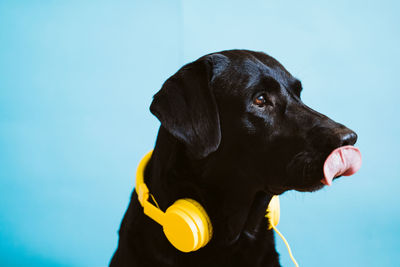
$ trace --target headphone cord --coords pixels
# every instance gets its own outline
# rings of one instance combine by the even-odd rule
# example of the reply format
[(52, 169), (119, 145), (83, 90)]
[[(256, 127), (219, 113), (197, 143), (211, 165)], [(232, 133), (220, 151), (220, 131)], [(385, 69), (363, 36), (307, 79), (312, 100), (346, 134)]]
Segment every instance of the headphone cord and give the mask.
[(160, 208), (157, 202), (152, 194), (151, 193), (149, 194), (154, 202), (158, 209), (160, 209)]
[(289, 255), (291, 259), (295, 265), (296, 267), (300, 267), (299, 266), (293, 255), (290, 247), (286, 239), (285, 238), (272, 223), (271, 225), (274, 230), (281, 238), (284, 242), (288, 250), (289, 254)]

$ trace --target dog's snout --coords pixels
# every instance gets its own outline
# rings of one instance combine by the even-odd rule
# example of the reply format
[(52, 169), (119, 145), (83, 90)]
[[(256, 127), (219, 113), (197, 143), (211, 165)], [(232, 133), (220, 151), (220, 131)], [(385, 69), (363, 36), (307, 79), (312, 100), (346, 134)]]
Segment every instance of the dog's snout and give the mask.
[(310, 139), (313, 146), (319, 149), (330, 151), (338, 147), (349, 145), (354, 145), (357, 140), (357, 135), (355, 132), (340, 124), (336, 124), (329, 127), (316, 127), (311, 130), (309, 134)]
[(338, 135), (338, 136), (340, 140), (340, 145), (342, 146), (349, 145), (353, 145), (356, 143), (357, 139), (357, 134), (353, 131), (349, 129), (346, 128), (346, 129), (339, 132)]

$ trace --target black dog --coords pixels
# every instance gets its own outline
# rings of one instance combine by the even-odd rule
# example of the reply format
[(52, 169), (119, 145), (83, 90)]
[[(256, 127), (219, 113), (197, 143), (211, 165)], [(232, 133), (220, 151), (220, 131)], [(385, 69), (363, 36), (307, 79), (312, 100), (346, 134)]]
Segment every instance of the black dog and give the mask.
[(357, 136), (353, 131), (306, 106), (300, 99), (302, 87), (300, 81), (296, 79), (275, 59), (263, 53), (244, 50), (231, 50), (207, 55), (183, 67), (165, 82), (162, 88), (154, 97), (150, 110), (161, 122), (153, 155), (145, 171), (145, 181), (163, 211), (179, 198), (191, 198), (200, 202), (207, 212), (212, 222), (214, 234), (209, 244), (197, 251), (188, 253), (180, 252), (171, 245), (163, 234), (162, 227), (145, 215), (135, 190), (119, 231), (120, 237), (118, 247), (109, 266), (280, 266), (278, 253), (276, 252), (273, 233), (268, 227), (265, 211), (272, 196), (281, 194), (287, 190), (314, 191), (322, 188), (323, 164), (328, 155), (337, 147), (355, 144)]

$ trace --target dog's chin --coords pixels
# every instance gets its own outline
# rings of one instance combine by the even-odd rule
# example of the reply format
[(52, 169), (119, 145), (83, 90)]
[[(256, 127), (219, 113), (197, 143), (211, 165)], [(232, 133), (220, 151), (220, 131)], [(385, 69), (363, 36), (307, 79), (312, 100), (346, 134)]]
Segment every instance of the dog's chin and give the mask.
[(320, 182), (319, 183), (314, 185), (308, 186), (306, 186), (302, 187), (302, 186), (294, 188), (293, 189), (300, 192), (314, 192), (319, 190), (323, 188), (324, 186), (325, 185)]
[(280, 195), (285, 192), (289, 190), (291, 190), (290, 189), (284, 186), (268, 185), (264, 188), (264, 190), (265, 192), (271, 195)]
[(321, 178), (317, 179), (312, 179), (316, 181), (304, 183), (299, 184), (296, 180), (297, 184), (290, 184), (283, 186), (273, 186), (271, 185), (267, 186), (266, 191), (271, 194), (274, 195), (280, 195), (285, 192), (287, 191), (294, 190), (301, 192), (314, 192), (319, 190), (323, 188), (324, 186), (325, 185), (321, 183)]
[(273, 195), (279, 195), (287, 191), (294, 190), (301, 192), (314, 192), (319, 190), (323, 188), (324, 187), (324, 183), (323, 185), (320, 180), (316, 182), (311, 184), (291, 185), (290, 185), (283, 187), (279, 187), (269, 186), (267, 190), (265, 190)]
[[(326, 185), (322, 182), (324, 179), (323, 167), (326, 157), (326, 153), (306, 151), (305, 152), (301, 152), (295, 155), (291, 161), (286, 165), (285, 173), (279, 180), (284, 182), (280, 185), (269, 185), (266, 190), (270, 193), (275, 195), (279, 195), (287, 191), (291, 190), (295, 190), (301, 192), (314, 192), (321, 189)], [(336, 179), (340, 177), (340, 176), (333, 178)]]
[(310, 173), (304, 172), (303, 174), (305, 175), (301, 179), (293, 177), (293, 180), (296, 181), (291, 188), (292, 189), (301, 192), (313, 192), (317, 191), (321, 189), (325, 186), (322, 182), (324, 178), (322, 171), (319, 171), (318, 168), (314, 169), (314, 172)]
[[(299, 186), (295, 188), (293, 188), (294, 190), (302, 192), (314, 192), (319, 190), (326, 186), (320, 181), (324, 178), (320, 178), (319, 180), (312, 185), (309, 185)], [(334, 177), (333, 180), (340, 178), (342, 176), (336, 176), (338, 177)]]
[(325, 153), (316, 152), (308, 151), (303, 151), (305, 152), (298, 153), (289, 163), (286, 168), (286, 176), (287, 174), (286, 185), (289, 190), (294, 190), (302, 192), (313, 192), (322, 189), (325, 185), (321, 182), (324, 178), (323, 169), (323, 165), (326, 157)]

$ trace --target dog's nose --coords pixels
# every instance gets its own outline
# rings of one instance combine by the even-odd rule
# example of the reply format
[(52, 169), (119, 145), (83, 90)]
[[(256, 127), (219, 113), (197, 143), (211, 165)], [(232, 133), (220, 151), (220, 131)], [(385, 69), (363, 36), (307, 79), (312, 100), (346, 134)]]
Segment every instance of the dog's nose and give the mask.
[(343, 129), (342, 129), (337, 133), (340, 141), (340, 145), (342, 146), (349, 145), (353, 145), (356, 143), (357, 139), (357, 134), (353, 131), (347, 128)]

